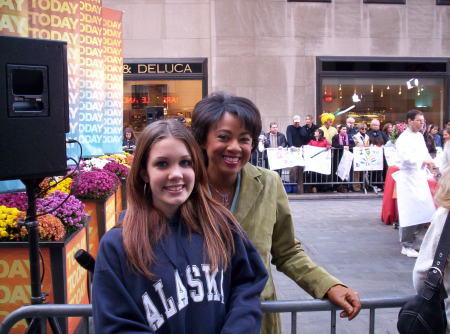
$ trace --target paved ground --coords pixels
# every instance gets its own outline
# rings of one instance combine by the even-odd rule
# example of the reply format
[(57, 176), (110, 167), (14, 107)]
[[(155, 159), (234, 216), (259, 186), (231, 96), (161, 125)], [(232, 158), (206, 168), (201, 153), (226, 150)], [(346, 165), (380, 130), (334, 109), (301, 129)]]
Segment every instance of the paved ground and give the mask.
[[(359, 200), (354, 198), (338, 199), (290, 200), (295, 223), (296, 236), (301, 240), (306, 251), (315, 262), (322, 266), (349, 286), (360, 293), (361, 298), (412, 295), (414, 292), (411, 273), (415, 260), (400, 254), (400, 248), (398, 240), (398, 231), (380, 221), (381, 209), (381, 198), (374, 197)], [(309, 334), (330, 333), (330, 312), (309, 312), (298, 315), (298, 333)], [(292, 281), (274, 269), (274, 278), (279, 300), (294, 300), (311, 298)], [(337, 334), (348, 333), (354, 334), (368, 333), (369, 316), (367, 311), (362, 311), (360, 315), (351, 322), (337, 318)], [(376, 312), (375, 333), (396, 333), (396, 320), (398, 309), (384, 309)], [(283, 333), (290, 333), (290, 315), (282, 315)]]

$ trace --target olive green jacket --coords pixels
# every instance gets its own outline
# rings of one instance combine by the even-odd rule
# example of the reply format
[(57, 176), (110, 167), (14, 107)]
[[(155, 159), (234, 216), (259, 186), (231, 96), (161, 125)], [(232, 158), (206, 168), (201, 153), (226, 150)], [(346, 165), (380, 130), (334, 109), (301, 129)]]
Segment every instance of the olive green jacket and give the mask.
[[(276, 294), (270, 268), (270, 260), (277, 270), (282, 272), (292, 279), (309, 294), (316, 298), (323, 298), (330, 287), (342, 283), (323, 269), (316, 265), (304, 252), (299, 241), (295, 239), (293, 221), (286, 192), (278, 174), (263, 168), (256, 167), (248, 163), (242, 170), (240, 191), (234, 215), (245, 231), (261, 257), (269, 274), (269, 279), (261, 296), (261, 300), (276, 300)], [(274, 334), (280, 333), (279, 317), (273, 314), (266, 314), (264, 318), (261, 333)]]

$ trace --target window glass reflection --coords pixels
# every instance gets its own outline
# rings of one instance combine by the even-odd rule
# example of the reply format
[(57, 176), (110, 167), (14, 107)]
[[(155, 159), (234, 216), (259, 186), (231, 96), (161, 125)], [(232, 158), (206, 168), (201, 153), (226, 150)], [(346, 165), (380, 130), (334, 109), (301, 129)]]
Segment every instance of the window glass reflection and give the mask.
[(343, 123), (347, 117), (354, 117), (357, 123), (362, 122), (370, 123), (371, 119), (379, 119), (381, 123), (403, 121), (407, 111), (411, 109), (417, 109), (424, 112), (427, 123), (432, 123), (442, 125), (443, 120), (444, 92), (444, 78), (427, 78), (415, 77), (412, 78), (323, 78), (321, 96), (322, 112), (334, 112), (338, 109), (345, 109), (355, 104), (353, 109), (347, 113), (336, 117), (336, 124)]
[(178, 118), (184, 119), (189, 127), (191, 121), (192, 111), (196, 103), (202, 99), (202, 80), (126, 80), (124, 83), (124, 127), (130, 127), (137, 133), (141, 132), (145, 127), (148, 124), (159, 119)]

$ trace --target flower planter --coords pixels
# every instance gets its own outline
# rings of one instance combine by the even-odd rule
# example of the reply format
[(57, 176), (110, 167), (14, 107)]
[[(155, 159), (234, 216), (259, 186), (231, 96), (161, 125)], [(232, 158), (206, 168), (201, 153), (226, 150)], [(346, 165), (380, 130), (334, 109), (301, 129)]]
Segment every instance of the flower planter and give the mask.
[(120, 214), (123, 210), (126, 210), (126, 204), (127, 206), (126, 199), (126, 180), (125, 178), (121, 178), (117, 190), (115, 194), (116, 208), (116, 222), (118, 222)]
[[(44, 271), (44, 277), (42, 285), (42, 291), (48, 293), (47, 302), (59, 304), (88, 304), (88, 272), (74, 260), (74, 253), (81, 248), (86, 248), (87, 242), (87, 230), (84, 226), (82, 229), (72, 234), (63, 241), (46, 241), (40, 242), (40, 248), (43, 259), (43, 265), (41, 262), (41, 276)], [(20, 242), (16, 241), (8, 242), (1, 241), (0, 246), (0, 323), (7, 314), (22, 306), (30, 304), (31, 295), (28, 242)], [(63, 333), (74, 333), (80, 325), (82, 318), (75, 318), (58, 319)], [(26, 326), (25, 319), (17, 324), (10, 333), (24, 333)]]
[(127, 179), (126, 178), (122, 178), (121, 180), (122, 198), (122, 210), (126, 210), (127, 208), (127, 203), (126, 188), (126, 183)]
[(110, 229), (116, 225), (116, 195), (114, 194), (104, 200), (81, 200), (85, 205), (85, 212), (90, 216), (90, 220), (87, 225), (88, 229), (88, 252), (95, 258), (98, 252), (99, 243), (102, 236)]

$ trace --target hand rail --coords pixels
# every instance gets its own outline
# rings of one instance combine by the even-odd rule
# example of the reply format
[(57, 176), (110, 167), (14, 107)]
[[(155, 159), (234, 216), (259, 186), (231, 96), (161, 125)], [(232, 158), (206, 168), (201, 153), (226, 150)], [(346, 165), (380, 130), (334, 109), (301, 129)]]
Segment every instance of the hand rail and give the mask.
[[(0, 325), (0, 334), (7, 334), (16, 323), (24, 319), (37, 317), (40, 318), (55, 317), (59, 318), (64, 317), (84, 317), (86, 322), (88, 317), (92, 317), (92, 305), (88, 304), (79, 305), (63, 304), (44, 304), (42, 305), (36, 305), (24, 306), (14, 311), (8, 315)], [(297, 321), (296, 317), (298, 312), (325, 311), (331, 311), (331, 324), (330, 322), (331, 333), (336, 333), (336, 311), (342, 309), (327, 300), (293, 300), (291, 301), (270, 301), (262, 302), (262, 308), (263, 312), (277, 312), (282, 313), (287, 312), (291, 312), (291, 333), (296, 334)], [(413, 296), (402, 296), (400, 297), (391, 297), (371, 298), (361, 299), (362, 309), (370, 309), (370, 314), (369, 333), (374, 334), (375, 313), (375, 309), (386, 308), (395, 308), (400, 307), (405, 303), (413, 298)]]

